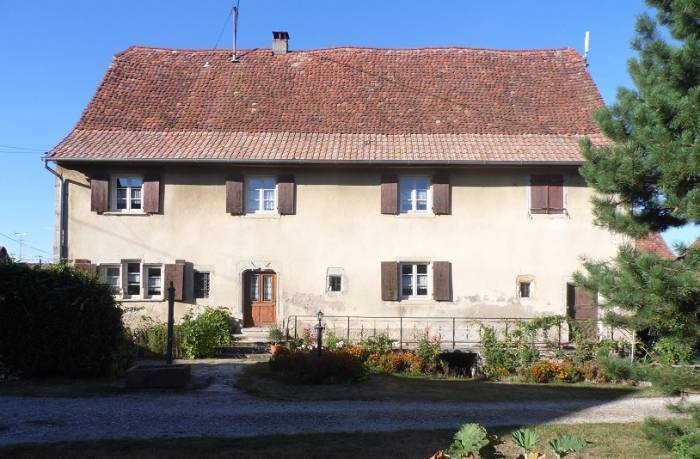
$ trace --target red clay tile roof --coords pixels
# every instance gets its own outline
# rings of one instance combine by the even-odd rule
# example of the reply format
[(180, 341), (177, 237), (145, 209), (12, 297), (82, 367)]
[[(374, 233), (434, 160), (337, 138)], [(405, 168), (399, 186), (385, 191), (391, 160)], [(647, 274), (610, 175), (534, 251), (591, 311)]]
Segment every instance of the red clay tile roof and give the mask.
[(659, 258), (675, 259), (676, 257), (666, 244), (659, 233), (650, 233), (646, 238), (635, 240), (635, 249), (641, 252), (644, 252), (656, 254)]
[(511, 51), (457, 48), (403, 49), (337, 48), (294, 52), (274, 57), (268, 49), (243, 51), (239, 63), (231, 63), (229, 50), (178, 50), (132, 47), (118, 54), (73, 132), (49, 153), (55, 159), (134, 159), (361, 160), (545, 162), (582, 161), (577, 143), (586, 134), (598, 143), (605, 141), (590, 116), (603, 102), (580, 56), (574, 49)]

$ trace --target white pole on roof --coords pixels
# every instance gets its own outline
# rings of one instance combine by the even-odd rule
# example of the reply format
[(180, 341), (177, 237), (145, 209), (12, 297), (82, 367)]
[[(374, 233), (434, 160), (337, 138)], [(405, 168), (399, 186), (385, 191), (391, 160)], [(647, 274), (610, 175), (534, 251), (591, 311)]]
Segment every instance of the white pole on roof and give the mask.
[(584, 46), (584, 53), (583, 57), (586, 62), (587, 65), (588, 63), (588, 59), (590, 48), (590, 31), (586, 31), (585, 33)]
[(237, 49), (237, 27), (238, 11), (238, 7), (239, 1), (237, 5), (232, 8), (232, 35), (233, 33), (232, 50), (233, 52), (231, 62), (238, 62)]

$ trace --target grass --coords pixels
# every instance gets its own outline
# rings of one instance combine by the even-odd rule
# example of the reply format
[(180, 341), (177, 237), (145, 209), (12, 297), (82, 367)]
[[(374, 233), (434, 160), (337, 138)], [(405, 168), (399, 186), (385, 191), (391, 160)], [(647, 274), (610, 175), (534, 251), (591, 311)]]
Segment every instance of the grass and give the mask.
[[(128, 439), (19, 445), (0, 447), (0, 457), (27, 458), (123, 458), (128, 459), (145, 458), (186, 458), (190, 457), (237, 458), (281, 457), (294, 459), (376, 457), (387, 458), (427, 458), (440, 449), (447, 448), (455, 431), (449, 430), (428, 431), (405, 431), (381, 433), (352, 433), (277, 435), (242, 438), (192, 438), (133, 440)], [(540, 450), (553, 457), (545, 444), (553, 437), (564, 434), (580, 435), (592, 442), (591, 447), (577, 457), (584, 458), (667, 458), (672, 457), (641, 436), (639, 424), (604, 424), (560, 425), (554, 424), (533, 427), (540, 435)], [(508, 457), (515, 457), (518, 452), (510, 441), (510, 434), (515, 428), (488, 429), (507, 441), (497, 449)]]
[(56, 397), (78, 397), (101, 396), (119, 394), (127, 392), (122, 379), (106, 378), (82, 379), (54, 378), (47, 378), (43, 379), (34, 379), (0, 382), (0, 395), (27, 396)]
[(381, 374), (373, 374), (364, 381), (353, 384), (323, 385), (296, 385), (285, 382), (270, 372), (267, 362), (244, 367), (237, 380), (236, 387), (252, 395), (263, 398), (283, 400), (311, 401), (318, 400), (385, 400), (408, 401), (412, 400), (474, 402), (550, 400), (586, 399), (591, 400), (611, 400), (627, 397), (657, 395), (649, 388), (642, 389), (632, 386), (585, 384), (538, 384), (502, 383), (479, 380), (461, 379), (449, 379)]

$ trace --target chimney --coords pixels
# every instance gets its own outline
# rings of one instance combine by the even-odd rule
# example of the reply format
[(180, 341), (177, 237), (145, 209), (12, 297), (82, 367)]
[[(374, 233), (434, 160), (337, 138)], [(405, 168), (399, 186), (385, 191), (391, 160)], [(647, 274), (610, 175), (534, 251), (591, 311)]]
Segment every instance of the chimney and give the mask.
[(288, 32), (284, 31), (273, 31), (272, 49), (273, 55), (285, 55), (288, 51), (288, 46), (289, 36)]

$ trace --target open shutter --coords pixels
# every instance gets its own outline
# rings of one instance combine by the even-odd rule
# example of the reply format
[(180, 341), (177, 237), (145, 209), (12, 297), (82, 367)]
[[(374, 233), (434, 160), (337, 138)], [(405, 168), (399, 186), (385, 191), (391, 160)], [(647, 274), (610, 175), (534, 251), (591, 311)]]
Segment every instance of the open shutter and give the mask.
[(381, 178), (381, 214), (398, 214), (398, 177), (394, 174), (384, 174)]
[(282, 215), (293, 215), (295, 212), (295, 182), (293, 176), (279, 176), (277, 185), (278, 199), (278, 212)]
[(447, 215), (451, 213), (451, 205), (450, 186), (449, 175), (444, 172), (433, 177), (432, 189), (433, 199), (433, 213), (437, 215)]
[(108, 211), (109, 207), (109, 179), (107, 175), (100, 174), (91, 177), (90, 181), (91, 193), (91, 211), (102, 213)]
[(399, 264), (392, 261), (381, 262), (381, 297), (383, 301), (399, 301)]
[(175, 290), (175, 301), (182, 301), (183, 297), (184, 281), (184, 273), (185, 261), (179, 260), (174, 264), (165, 264), (164, 277), (165, 282), (164, 287), (165, 297), (167, 298), (168, 290), (172, 281)]
[(564, 210), (563, 181), (561, 177), (555, 177), (550, 180), (548, 187), (548, 213), (562, 213)]
[(446, 261), (436, 261), (432, 263), (433, 269), (433, 297), (435, 301), (452, 301), (451, 267), (451, 263)]
[(75, 270), (84, 272), (93, 277), (97, 277), (97, 265), (90, 262), (90, 260), (84, 259), (76, 259), (73, 266)]
[(531, 180), (531, 197), (530, 210), (532, 214), (547, 213), (548, 204), (547, 181), (546, 179), (539, 177), (533, 177)]
[(160, 213), (160, 176), (153, 174), (144, 176), (143, 189), (143, 208), (145, 213)]
[(235, 175), (227, 178), (226, 183), (226, 212), (233, 215), (242, 215), (244, 212), (244, 181), (242, 177)]

